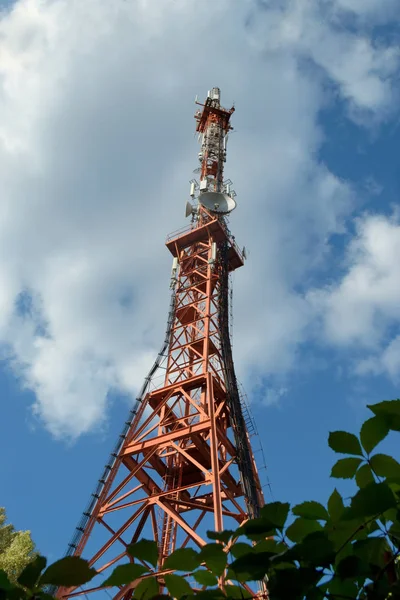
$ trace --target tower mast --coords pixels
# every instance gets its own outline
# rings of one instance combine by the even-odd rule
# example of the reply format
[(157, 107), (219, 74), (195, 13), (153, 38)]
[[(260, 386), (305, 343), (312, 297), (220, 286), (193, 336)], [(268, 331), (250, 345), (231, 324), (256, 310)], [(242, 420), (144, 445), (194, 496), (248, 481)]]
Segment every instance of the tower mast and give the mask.
[[(213, 88), (195, 115), (201, 144), (199, 182), (191, 181), (192, 203), (188, 203), (187, 216), (191, 215), (191, 224), (177, 235), (168, 236), (166, 245), (173, 257), (171, 283), (172, 295), (165, 341), (139, 395), (69, 546), (68, 554), (86, 558), (99, 574), (90, 584), (90, 589), (59, 588), (57, 594), (60, 599), (100, 592), (102, 582), (112, 568), (128, 560), (127, 547), (141, 538), (152, 539), (157, 542), (159, 583), (162, 591), (163, 563), (176, 548), (201, 547), (206, 544), (205, 531), (236, 527), (250, 517), (256, 517), (264, 501), (242, 408), (234, 367), (229, 329), (229, 273), (244, 265), (244, 258), (228, 228), (225, 216), (236, 206), (230, 180), (224, 181), (227, 136), (231, 128), (230, 121), (234, 108), (227, 110), (220, 105), (220, 89)], [(108, 595), (117, 600), (130, 599), (140, 579), (130, 584), (108, 590)]]

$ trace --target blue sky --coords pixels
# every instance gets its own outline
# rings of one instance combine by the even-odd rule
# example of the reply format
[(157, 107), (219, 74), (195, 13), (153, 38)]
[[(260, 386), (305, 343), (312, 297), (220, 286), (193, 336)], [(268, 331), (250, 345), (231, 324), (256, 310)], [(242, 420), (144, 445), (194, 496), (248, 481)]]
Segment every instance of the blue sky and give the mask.
[[(185, 224), (183, 212), (198, 150), (193, 133), (193, 98), (220, 84), (223, 104), (236, 103), (226, 171), (237, 191), (238, 207), (229, 221), (239, 243), (247, 245), (250, 259), (234, 279), (234, 352), (239, 376), (245, 387), (257, 423), (267, 468), (260, 473), (265, 484), (269, 478), (273, 498), (294, 503), (309, 499), (325, 501), (335, 485), (348, 490), (328, 477), (335, 458), (326, 443), (329, 430), (357, 431), (367, 414), (366, 404), (398, 396), (400, 353), (398, 346), (400, 226), (396, 207), (399, 195), (398, 32), (393, 24), (400, 14), (395, 2), (344, 0), (317, 2), (244, 3), (234, 12), (229, 0), (215, 2), (216, 18), (211, 19), (205, 3), (155, 1), (150, 5), (112, 0), (106, 7), (94, 2), (20, 0), (0, 17), (5, 59), (0, 66), (0, 178), (6, 190), (0, 214), (0, 394), (3, 410), (0, 431), (2, 493), (0, 499), (16, 527), (30, 530), (40, 550), (53, 559), (62, 554), (120, 430), (131, 402), (163, 339), (168, 306), (170, 259), (164, 245), (165, 235)], [(268, 486), (264, 487), (267, 501), (272, 497)], [(386, 444), (395, 454), (394, 441)]]

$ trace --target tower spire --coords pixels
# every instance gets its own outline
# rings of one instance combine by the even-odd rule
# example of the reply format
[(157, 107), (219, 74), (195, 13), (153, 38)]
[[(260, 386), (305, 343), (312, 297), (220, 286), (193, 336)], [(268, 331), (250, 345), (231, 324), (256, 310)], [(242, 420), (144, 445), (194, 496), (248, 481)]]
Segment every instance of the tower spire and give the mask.
[(230, 118), (235, 109), (233, 107), (229, 110), (222, 108), (220, 104), (220, 88), (214, 87), (208, 95), (204, 104), (196, 103), (203, 107), (203, 110), (198, 110), (195, 115), (197, 122), (197, 130), (201, 136), (201, 151), (199, 154), (199, 159), (201, 164), (200, 189), (202, 191), (211, 190), (209, 191), (220, 192), (225, 191), (223, 183), (223, 170), (226, 159), (226, 146), (228, 133), (232, 128), (230, 124)]
[[(220, 89), (213, 88), (195, 115), (201, 140), (200, 165), (200, 182), (192, 181), (191, 195), (194, 202), (192, 223), (178, 235), (168, 236), (166, 245), (173, 258), (171, 285), (172, 294), (165, 341), (137, 399), (69, 547), (68, 555), (84, 556), (99, 573), (88, 589), (64, 588), (58, 590), (58, 598), (67, 598), (99, 592), (104, 576), (116, 565), (127, 561), (127, 547), (142, 537), (155, 540), (158, 550), (157, 575), (161, 594), (163, 587), (163, 566), (167, 557), (177, 548), (189, 547), (200, 548), (206, 544), (205, 531), (236, 527), (250, 517), (256, 517), (264, 501), (244, 417), (234, 369), (229, 328), (229, 273), (242, 266), (245, 260), (227, 226), (225, 217), (236, 205), (229, 181), (224, 181), (223, 169), (226, 158), (226, 141), (234, 108), (227, 110), (220, 106)], [(140, 579), (130, 584), (108, 590), (108, 595), (117, 600), (130, 599)]]

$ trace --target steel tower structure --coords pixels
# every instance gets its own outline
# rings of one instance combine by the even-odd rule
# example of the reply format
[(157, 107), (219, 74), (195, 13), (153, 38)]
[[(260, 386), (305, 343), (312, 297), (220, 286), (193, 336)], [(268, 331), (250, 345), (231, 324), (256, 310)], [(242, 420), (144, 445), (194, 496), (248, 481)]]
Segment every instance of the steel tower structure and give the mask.
[[(201, 145), (199, 174), (199, 182), (191, 180), (191, 200), (186, 209), (191, 225), (167, 238), (166, 246), (173, 256), (171, 283), (172, 295), (165, 342), (147, 378), (73, 537), (67, 554), (85, 557), (100, 574), (90, 583), (90, 589), (58, 588), (58, 598), (68, 598), (98, 592), (105, 575), (120, 562), (127, 562), (127, 546), (142, 537), (155, 540), (159, 549), (158, 572), (161, 591), (164, 560), (176, 548), (188, 546), (201, 547), (206, 544), (205, 531), (210, 528), (219, 531), (230, 525), (236, 527), (250, 517), (255, 517), (264, 503), (234, 369), (229, 326), (229, 273), (244, 265), (244, 258), (227, 226), (226, 216), (236, 205), (230, 181), (223, 180), (227, 140), (233, 108), (226, 110), (220, 104), (220, 89), (213, 88), (195, 115)], [(130, 599), (137, 581), (108, 591), (108, 595), (117, 600)]]

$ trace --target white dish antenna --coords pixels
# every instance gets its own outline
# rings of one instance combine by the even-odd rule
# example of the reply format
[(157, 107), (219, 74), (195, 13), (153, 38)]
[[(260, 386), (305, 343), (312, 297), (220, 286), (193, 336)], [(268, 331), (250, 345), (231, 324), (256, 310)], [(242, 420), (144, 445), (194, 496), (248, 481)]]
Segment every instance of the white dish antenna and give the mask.
[(186, 203), (185, 213), (185, 217), (189, 217), (190, 215), (194, 214), (195, 209), (194, 209), (193, 205), (189, 202)]
[(236, 206), (236, 202), (230, 195), (219, 192), (205, 192), (201, 193), (198, 199), (201, 205), (211, 212), (214, 212), (220, 214), (227, 214), (231, 212)]

